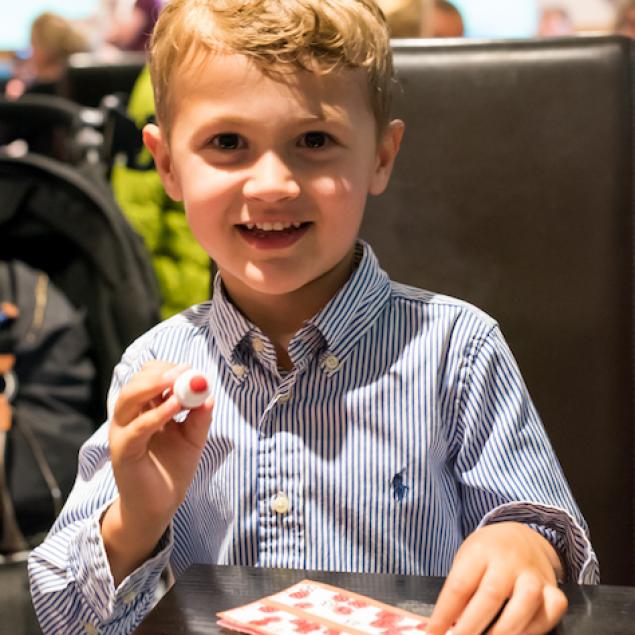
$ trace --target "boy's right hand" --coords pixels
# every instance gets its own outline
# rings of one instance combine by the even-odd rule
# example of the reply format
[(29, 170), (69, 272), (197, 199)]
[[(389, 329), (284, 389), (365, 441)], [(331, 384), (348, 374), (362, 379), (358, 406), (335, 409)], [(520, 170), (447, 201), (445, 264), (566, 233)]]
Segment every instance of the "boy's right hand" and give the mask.
[(208, 399), (202, 407), (191, 410), (184, 423), (177, 423), (172, 418), (183, 409), (173, 394), (163, 398), (165, 391), (171, 388), (175, 379), (188, 367), (157, 361), (146, 364), (122, 389), (114, 408), (109, 437), (112, 467), (120, 497), (108, 508), (102, 519), (101, 529), (111, 569), (116, 585), (150, 556), (185, 496), (193, 477), (206, 440), (211, 418), (212, 401)]

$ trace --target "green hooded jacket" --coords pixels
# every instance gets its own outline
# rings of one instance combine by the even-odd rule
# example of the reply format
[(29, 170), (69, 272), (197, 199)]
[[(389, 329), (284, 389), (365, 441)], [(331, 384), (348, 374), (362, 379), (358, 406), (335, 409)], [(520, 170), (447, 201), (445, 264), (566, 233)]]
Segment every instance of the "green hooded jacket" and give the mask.
[[(144, 146), (135, 162), (140, 169), (126, 165), (125, 158), (115, 160), (111, 175), (111, 181), (115, 197), (134, 229), (143, 236), (146, 246), (150, 253), (162, 295), (161, 315), (164, 319), (210, 297), (210, 258), (193, 236), (188, 226), (183, 206), (167, 196), (148, 150)], [(147, 65), (137, 79), (128, 103), (128, 114), (140, 130), (154, 115), (153, 92)]]

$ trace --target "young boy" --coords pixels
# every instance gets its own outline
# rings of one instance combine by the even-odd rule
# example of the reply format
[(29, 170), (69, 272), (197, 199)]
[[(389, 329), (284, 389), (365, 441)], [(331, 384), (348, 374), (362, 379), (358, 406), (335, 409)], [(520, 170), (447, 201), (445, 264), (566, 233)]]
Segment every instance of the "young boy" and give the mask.
[[(33, 599), (45, 633), (130, 632), (151, 607), (161, 572), (170, 561), (176, 577), (193, 562), (448, 576), (431, 621), (428, 633), (478, 634), (496, 619), (492, 633), (545, 633), (567, 609), (557, 580), (597, 581), (597, 564), (580, 516), (511, 355), (494, 321), (467, 303), (390, 282), (368, 245), (356, 240), (367, 196), (385, 190), (403, 132), (403, 123), (389, 120), (392, 67), (387, 27), (373, 0), (170, 0), (157, 23), (150, 52), (159, 127), (150, 124), (143, 133), (169, 195), (184, 202), (190, 228), (220, 269), (212, 300), (158, 325), (128, 348), (114, 374), (108, 421), (82, 448), (77, 483), (50, 535), (30, 558)], [(177, 376), (189, 365), (208, 374), (214, 386), (212, 398), (182, 420), (180, 403), (168, 392)]]

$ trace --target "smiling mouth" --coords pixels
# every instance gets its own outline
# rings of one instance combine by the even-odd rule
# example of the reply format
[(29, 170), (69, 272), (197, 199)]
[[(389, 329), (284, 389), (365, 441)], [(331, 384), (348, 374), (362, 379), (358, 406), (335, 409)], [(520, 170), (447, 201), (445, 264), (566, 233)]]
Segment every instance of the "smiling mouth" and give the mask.
[(240, 224), (236, 226), (242, 239), (253, 248), (267, 251), (285, 249), (289, 248), (299, 242), (309, 230), (314, 222), (287, 222), (275, 221), (273, 222), (251, 223)]

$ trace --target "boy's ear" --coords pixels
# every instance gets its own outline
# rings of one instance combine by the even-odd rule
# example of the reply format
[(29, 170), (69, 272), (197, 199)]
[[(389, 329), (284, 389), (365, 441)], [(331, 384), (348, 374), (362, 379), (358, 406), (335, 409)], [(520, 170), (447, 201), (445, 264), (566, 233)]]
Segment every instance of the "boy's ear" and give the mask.
[(160, 127), (155, 124), (146, 124), (142, 130), (143, 142), (153, 156), (155, 165), (165, 189), (169, 197), (176, 201), (182, 200), (180, 183), (175, 172), (171, 158), (169, 146), (161, 131)]
[(369, 190), (369, 194), (378, 195), (384, 192), (388, 184), (395, 160), (398, 153), (405, 129), (405, 123), (401, 120), (395, 119), (389, 123), (378, 143), (375, 168), (371, 180)]

